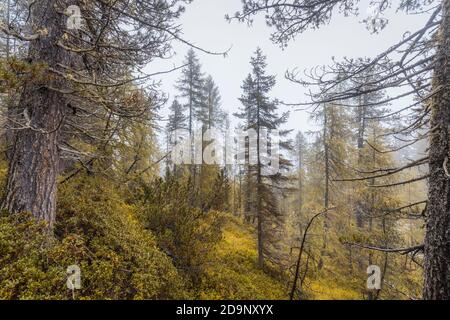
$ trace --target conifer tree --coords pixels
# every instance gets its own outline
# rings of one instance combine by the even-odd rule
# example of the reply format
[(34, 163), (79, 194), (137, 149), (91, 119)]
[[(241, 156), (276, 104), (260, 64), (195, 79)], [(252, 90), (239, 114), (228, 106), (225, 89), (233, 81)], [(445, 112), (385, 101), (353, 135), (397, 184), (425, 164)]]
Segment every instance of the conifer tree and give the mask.
[(299, 131), (296, 136), (295, 141), (295, 146), (297, 162), (297, 172), (298, 178), (297, 176), (298, 187), (296, 207), (298, 209), (296, 210), (298, 217), (302, 216), (303, 199), (304, 191), (304, 181), (305, 159), (305, 155), (307, 151), (307, 142), (305, 136)]
[(202, 91), (202, 99), (198, 109), (196, 111), (196, 118), (201, 124), (203, 128), (208, 129), (214, 128), (221, 129), (225, 123), (225, 115), (221, 107), (221, 98), (219, 89), (210, 75), (204, 80)]
[[(176, 89), (179, 91), (180, 97), (184, 98), (185, 102), (184, 106), (187, 108), (187, 127), (191, 144), (191, 161), (194, 162), (194, 135), (196, 115), (201, 107), (203, 99), (204, 76), (201, 70), (201, 65), (193, 49), (189, 49), (184, 62), (185, 67), (182, 70), (182, 74), (177, 82)], [(196, 182), (196, 166), (192, 164), (190, 166), (190, 171), (194, 185)]]
[(185, 58), (184, 64), (185, 66), (182, 70), (182, 74), (177, 83), (176, 88), (179, 92), (179, 96), (185, 99), (184, 107), (185, 106), (187, 110), (187, 128), (192, 136), (195, 126), (196, 115), (201, 106), (203, 98), (203, 89), (204, 81), (203, 74), (201, 71), (201, 65), (193, 49), (190, 49)]
[[(187, 118), (185, 114), (185, 107), (179, 103), (178, 99), (174, 99), (170, 107), (170, 112), (166, 128), (167, 149), (167, 153), (170, 153), (173, 148), (183, 137), (179, 136), (182, 130), (187, 130)], [(171, 167), (175, 175), (179, 174), (177, 165), (170, 162), (171, 157), (167, 155), (167, 162), (169, 167)]]
[[(217, 140), (222, 138), (218, 130), (223, 130), (224, 128), (226, 118), (225, 114), (221, 108), (221, 98), (219, 89), (210, 75), (204, 80), (202, 91), (202, 99), (198, 109), (196, 109), (195, 117), (201, 127), (203, 136), (202, 145), (202, 164), (198, 167), (199, 185), (201, 196), (206, 192), (215, 181), (216, 177), (220, 172), (219, 164), (206, 164), (203, 158), (203, 154), (208, 145), (213, 142), (218, 144)], [(215, 135), (213, 136), (206, 137), (206, 130), (210, 130), (209, 133)], [(214, 153), (221, 151), (215, 149)], [(208, 140), (210, 139), (215, 140), (215, 141)]]
[[(242, 86), (243, 93), (240, 99), (243, 106), (235, 116), (244, 121), (244, 130), (252, 129), (256, 131), (256, 146), (251, 145), (250, 138), (248, 143), (246, 152), (249, 156), (253, 148), (256, 154), (256, 164), (248, 164), (247, 178), (249, 182), (254, 183), (255, 199), (255, 215), (257, 222), (258, 246), (258, 264), (260, 268), (264, 268), (264, 259), (269, 253), (265, 245), (266, 237), (270, 236), (269, 224), (272, 227), (273, 217), (279, 216), (279, 211), (277, 198), (274, 192), (274, 188), (278, 186), (283, 177), (280, 171), (272, 175), (267, 176), (263, 175), (263, 169), (267, 164), (267, 160), (262, 158), (267, 156), (262, 153), (263, 147), (260, 143), (265, 143), (263, 135), (265, 130), (273, 131), (280, 129), (280, 126), (286, 122), (287, 117), (287, 113), (283, 113), (280, 117), (277, 112), (278, 106), (278, 102), (270, 98), (270, 93), (276, 83), (275, 76), (266, 74), (266, 58), (259, 47), (255, 53), (250, 62), (252, 70), (245, 80)], [(279, 154), (274, 156), (280, 156), (280, 170), (286, 169), (291, 164)], [(284, 137), (289, 133), (285, 131), (280, 131), (280, 136)], [(289, 147), (289, 144), (281, 142), (279, 146)]]
[[(8, 72), (13, 73), (16, 66), (26, 70), (26, 76), (3, 85), (21, 93), (13, 106), (6, 106), (11, 121), (8, 125), (8, 144), (12, 145), (9, 156), (9, 168), (5, 196), (1, 207), (11, 213), (30, 212), (37, 220), (45, 220), (50, 227), (54, 225), (57, 203), (57, 180), (60, 173), (62, 153), (70, 154), (86, 166), (101, 158), (98, 154), (88, 156), (68, 146), (73, 135), (81, 136), (87, 141), (96, 142), (96, 148), (103, 149), (116, 135), (118, 121), (123, 118), (136, 119), (160, 102), (151, 85), (147, 86), (144, 94), (135, 90), (124, 94), (123, 90), (131, 83), (140, 88), (143, 80), (148, 79), (151, 75), (138, 74), (145, 64), (170, 54), (172, 40), (180, 39), (180, 29), (175, 22), (184, 10), (183, 1), (107, 1), (39, 0), (29, 4), (10, 0), (8, 4), (15, 16), (7, 23), (0, 21), (0, 32), (24, 52), (27, 58), (20, 61), (11, 58), (6, 65)], [(69, 20), (69, 8), (75, 5), (82, 14), (77, 21)], [(145, 97), (153, 97), (150, 105)], [(22, 54), (13, 58), (23, 58)]]

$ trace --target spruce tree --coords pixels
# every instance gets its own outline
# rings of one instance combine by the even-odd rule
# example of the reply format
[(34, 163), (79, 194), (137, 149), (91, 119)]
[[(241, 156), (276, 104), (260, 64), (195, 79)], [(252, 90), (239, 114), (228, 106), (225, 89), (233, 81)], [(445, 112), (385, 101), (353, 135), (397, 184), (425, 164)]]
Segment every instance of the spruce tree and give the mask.
[[(253, 150), (256, 152), (256, 164), (249, 163), (248, 166), (247, 176), (248, 182), (254, 184), (255, 198), (255, 215), (257, 222), (258, 250), (258, 264), (260, 268), (264, 268), (264, 258), (270, 254), (268, 246), (268, 243), (274, 244), (274, 241), (265, 241), (273, 235), (274, 230), (269, 230), (269, 226), (277, 225), (274, 221), (274, 217), (279, 217), (278, 199), (274, 191), (279, 185), (283, 177), (280, 170), (285, 170), (291, 163), (280, 156), (280, 169), (277, 173), (269, 176), (263, 175), (263, 171), (268, 162), (263, 153), (261, 142), (265, 143), (263, 135), (265, 130), (269, 131), (268, 141), (271, 137), (271, 132), (279, 129), (286, 121), (288, 113), (278, 114), (278, 101), (270, 98), (270, 93), (276, 83), (275, 76), (266, 74), (266, 58), (259, 47), (255, 53), (250, 62), (252, 70), (245, 80), (242, 86), (243, 93), (240, 99), (240, 101), (243, 106), (235, 116), (244, 121), (244, 130), (252, 129), (256, 131), (257, 136), (256, 146), (251, 145), (250, 141), (247, 143), (246, 152), (249, 156)], [(280, 137), (288, 135), (288, 131), (279, 131)], [(280, 146), (289, 147), (288, 143), (280, 142)], [(251, 190), (249, 189), (248, 196), (250, 196)]]
[[(170, 107), (170, 112), (166, 128), (167, 148), (167, 153), (169, 153), (173, 148), (183, 137), (179, 136), (180, 134), (180, 130), (187, 130), (187, 117), (185, 114), (185, 107), (179, 103), (178, 99), (175, 99)], [(179, 174), (177, 173), (177, 165), (167, 160), (167, 165), (172, 168), (175, 175)], [(168, 160), (172, 157), (167, 156)]]
[(203, 128), (208, 129), (214, 128), (221, 129), (225, 123), (225, 115), (221, 107), (221, 98), (219, 89), (210, 75), (204, 80), (204, 84), (202, 90), (202, 99), (198, 109), (196, 111), (196, 118), (201, 124)]
[(180, 78), (177, 82), (176, 88), (179, 92), (181, 97), (185, 99), (185, 106), (187, 109), (187, 128), (189, 132), (189, 136), (191, 143), (191, 158), (190, 173), (195, 187), (196, 181), (196, 167), (194, 164), (194, 138), (195, 120), (196, 114), (201, 107), (203, 99), (203, 91), (204, 79), (200, 63), (193, 49), (191, 47), (186, 56), (184, 62), (185, 66), (182, 70), (182, 74)]
[(201, 71), (201, 65), (193, 49), (190, 49), (187, 54), (184, 62), (185, 66), (182, 70), (182, 74), (177, 83), (176, 88), (179, 92), (181, 97), (185, 99), (185, 106), (188, 112), (187, 120), (189, 133), (192, 135), (195, 128), (195, 118), (196, 114), (201, 107), (203, 99), (203, 95), (204, 81), (203, 74)]

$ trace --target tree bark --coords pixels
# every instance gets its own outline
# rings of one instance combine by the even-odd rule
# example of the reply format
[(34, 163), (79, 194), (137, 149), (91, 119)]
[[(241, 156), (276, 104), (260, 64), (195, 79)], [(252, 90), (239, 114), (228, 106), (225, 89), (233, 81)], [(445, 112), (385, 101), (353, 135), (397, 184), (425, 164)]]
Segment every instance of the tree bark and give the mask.
[[(329, 189), (330, 177), (330, 159), (329, 152), (328, 129), (328, 110), (327, 105), (324, 105), (323, 135), (324, 155), (324, 167), (325, 171), (324, 192), (324, 207), (326, 211), (329, 206), (329, 197), (330, 193)], [(328, 234), (330, 226), (329, 223), (328, 216), (325, 216), (324, 223), (323, 239), (323, 243), (320, 257), (318, 265), (318, 269), (321, 270), (323, 267), (324, 261), (323, 257), (325, 256), (327, 248), (328, 242)]]
[[(301, 145), (298, 146), (299, 149), (298, 152), (299, 161), (298, 174), (298, 216), (299, 220), (300, 220), (302, 216), (303, 198), (303, 179), (302, 174), (303, 164), (302, 159), (304, 150), (303, 149)], [(300, 222), (300, 226), (301, 228), (301, 224)]]
[[(37, 83), (36, 79), (29, 78), (26, 82), (19, 103), (19, 121), (25, 125), (14, 134), (7, 181), (6, 194), (2, 207), (11, 213), (30, 212), (37, 220), (46, 220), (51, 228), (55, 219), (56, 205), (57, 179), (59, 168), (59, 162), (58, 141), (61, 123), (63, 119), (63, 108), (65, 101), (63, 94), (50, 88), (63, 89), (64, 81), (49, 74), (46, 83)], [(56, 11), (54, 0), (45, 0), (39, 2), (32, 7), (31, 14), (31, 22), (35, 30), (44, 30), (43, 35), (30, 43), (28, 59), (31, 63), (41, 63), (46, 66), (57, 68), (59, 63), (70, 66), (70, 55), (64, 50), (57, 46), (57, 41), (61, 38), (66, 27), (66, 17)]]
[[(362, 98), (360, 96), (360, 104), (358, 107), (358, 135), (357, 139), (358, 159), (357, 161), (358, 167), (361, 167), (363, 160), (364, 138), (365, 137), (366, 115), (367, 94), (364, 94)], [(356, 225), (358, 228), (362, 229), (364, 225), (364, 215), (363, 210), (364, 210), (362, 201), (358, 198), (356, 205), (355, 215)]]
[(449, 141), (450, 97), (449, 87), (450, 71), (449, 64), (450, 42), (450, 32), (449, 28), (450, 20), (450, 0), (443, 0), (442, 5), (442, 19), (438, 39), (438, 46), (434, 71), (433, 90), (439, 90), (431, 102), (432, 106), (431, 124), (432, 132), (429, 153), (430, 162), (429, 167), (430, 172), (425, 242), (424, 247), (425, 256), (424, 271), (424, 284), (423, 295), (424, 299), (431, 299), (435, 300), (450, 299), (450, 178), (446, 172), (450, 146)]
[[(256, 212), (257, 222), (258, 246), (258, 267), (263, 270), (264, 266), (264, 242), (263, 223), (262, 200), (262, 170), (261, 172), (262, 165), (261, 161), (260, 134), (261, 127), (260, 118), (260, 105), (258, 101), (257, 104), (257, 158), (257, 184), (256, 188), (257, 204)], [(260, 90), (258, 82), (258, 93)]]

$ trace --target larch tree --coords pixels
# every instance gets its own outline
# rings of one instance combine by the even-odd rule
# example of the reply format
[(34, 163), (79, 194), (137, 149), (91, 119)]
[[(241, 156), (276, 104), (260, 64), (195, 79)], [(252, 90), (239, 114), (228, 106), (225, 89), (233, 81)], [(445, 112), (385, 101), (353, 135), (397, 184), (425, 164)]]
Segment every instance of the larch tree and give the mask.
[[(351, 133), (346, 123), (348, 122), (348, 114), (344, 108), (334, 104), (329, 103), (323, 105), (312, 114), (312, 118), (319, 124), (319, 129), (315, 132), (316, 138), (313, 144), (313, 150), (317, 164), (317, 177), (321, 186), (319, 189), (322, 194), (321, 200), (324, 211), (334, 207), (343, 199), (343, 192), (344, 188), (337, 186), (334, 180), (338, 177), (342, 176), (347, 170), (345, 163), (347, 157), (349, 153), (349, 140)], [(328, 212), (323, 215), (323, 245), (319, 263), (319, 269), (323, 266), (324, 261), (323, 259), (328, 253), (328, 246), (333, 222)]]
[(315, 148), (315, 155), (320, 164), (323, 168), (323, 206), (325, 209), (330, 207), (334, 200), (334, 195), (338, 190), (333, 190), (335, 178), (342, 175), (347, 169), (345, 165), (345, 158), (347, 157), (349, 149), (349, 140), (351, 133), (348, 127), (349, 115), (343, 107), (335, 104), (324, 104), (312, 114), (313, 120), (321, 127), (315, 132), (310, 132), (315, 134), (316, 138), (314, 142)]
[[(426, 234), (424, 244), (398, 251), (415, 255), (419, 252), (424, 253), (424, 276), (423, 295), (424, 299), (450, 299), (450, 209), (450, 183), (448, 165), (450, 146), (448, 127), (449, 112), (449, 72), (448, 57), (450, 50), (450, 0), (423, 0), (411, 1), (407, 0), (395, 1), (386, 0), (371, 2), (376, 14), (365, 20), (372, 31), (381, 32), (388, 20), (382, 15), (388, 10), (393, 7), (408, 14), (423, 13), (428, 14), (428, 20), (416, 30), (411, 30), (391, 46), (374, 57), (363, 61), (345, 59), (343, 63), (336, 62), (320, 70), (314, 69), (307, 80), (295, 79), (300, 84), (317, 85), (319, 95), (312, 94), (312, 103), (347, 101), (371, 92), (395, 88), (401, 89), (379, 103), (394, 102), (403, 103), (404, 107), (394, 112), (389, 116), (402, 116), (405, 125), (391, 129), (390, 135), (408, 134), (413, 135), (403, 146), (410, 145), (424, 139), (429, 140), (429, 154), (427, 159), (417, 160), (387, 172), (391, 176), (407, 169), (428, 163), (429, 169), (428, 174), (385, 185), (391, 187), (428, 179), (428, 198), (426, 204)], [(250, 23), (254, 15), (264, 13), (267, 24), (275, 29), (271, 37), (274, 42), (284, 46), (299, 34), (310, 28), (317, 28), (330, 22), (335, 11), (347, 15), (357, 15), (359, 1), (353, 0), (326, 1), (290, 0), (281, 2), (274, 0), (244, 0), (242, 10), (230, 18)], [(358, 81), (358, 75), (378, 64), (384, 67), (377, 73), (380, 78), (369, 81), (370, 89), (363, 89), (369, 83)], [(341, 83), (346, 82), (350, 79), (353, 84), (328, 96)]]
[[(28, 4), (18, 1), (10, 4), (18, 9), (13, 20), (0, 22), (0, 31), (21, 45), (26, 52), (26, 58), (18, 60), (11, 56), (6, 65), (9, 74), (16, 77), (2, 77), (2, 84), (21, 93), (16, 105), (8, 106), (6, 130), (12, 132), (8, 143), (11, 147), (6, 192), (2, 207), (11, 213), (27, 211), (38, 219), (47, 221), (50, 226), (54, 223), (57, 197), (57, 178), (60, 172), (60, 157), (63, 152), (69, 153), (84, 164), (95, 162), (99, 155), (84, 155), (71, 147), (67, 138), (74, 135), (81, 136), (87, 141), (105, 145), (114, 137), (121, 118), (140, 118), (148, 110), (158, 105), (160, 99), (152, 83), (143, 84), (153, 75), (140, 72), (147, 63), (170, 54), (172, 40), (186, 41), (180, 38), (180, 28), (175, 23), (184, 10), (183, 3), (190, 2), (173, 0), (121, 1), (91, 0), (87, 1), (69, 0), (37, 0)], [(135, 90), (124, 92), (124, 85), (134, 83)]]

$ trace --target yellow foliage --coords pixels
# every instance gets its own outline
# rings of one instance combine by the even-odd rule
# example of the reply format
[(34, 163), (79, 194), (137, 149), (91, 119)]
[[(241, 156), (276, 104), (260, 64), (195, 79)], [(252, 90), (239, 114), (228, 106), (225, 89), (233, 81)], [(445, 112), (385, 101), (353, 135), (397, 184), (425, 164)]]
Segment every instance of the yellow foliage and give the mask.
[(311, 282), (309, 289), (312, 293), (312, 299), (315, 300), (358, 300), (362, 298), (361, 294), (356, 291), (338, 286), (333, 284), (333, 281), (328, 281), (325, 279), (319, 279), (321, 280)]
[(223, 234), (223, 240), (217, 244), (216, 249), (212, 253), (200, 289), (200, 299), (267, 299), (271, 300), (282, 299), (287, 299), (287, 288), (285, 284), (272, 277), (265, 273), (257, 267), (257, 252), (255, 234), (253, 228), (245, 224), (235, 217), (229, 214), (224, 214), (225, 223), (222, 230)]

